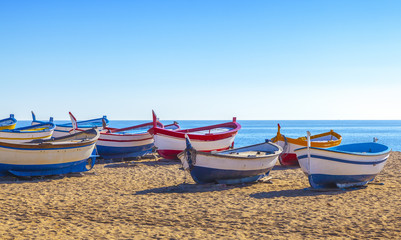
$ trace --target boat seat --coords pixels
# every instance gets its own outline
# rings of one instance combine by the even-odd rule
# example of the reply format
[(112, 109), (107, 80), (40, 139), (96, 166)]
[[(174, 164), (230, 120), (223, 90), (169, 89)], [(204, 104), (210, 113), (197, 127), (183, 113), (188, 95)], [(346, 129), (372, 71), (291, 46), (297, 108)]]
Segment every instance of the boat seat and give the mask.
[(252, 157), (258, 156), (271, 154), (271, 152), (259, 151), (246, 151), (242, 152), (231, 152), (230, 154), (241, 156), (245, 156)]

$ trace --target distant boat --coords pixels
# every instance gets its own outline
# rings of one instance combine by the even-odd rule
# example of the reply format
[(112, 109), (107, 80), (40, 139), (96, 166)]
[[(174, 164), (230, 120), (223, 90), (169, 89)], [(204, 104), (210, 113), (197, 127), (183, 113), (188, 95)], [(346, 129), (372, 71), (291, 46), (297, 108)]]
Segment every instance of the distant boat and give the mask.
[(154, 143), (160, 156), (167, 159), (178, 159), (177, 155), (186, 148), (185, 137), (186, 133), (190, 137), (193, 147), (199, 151), (203, 151), (205, 152), (226, 150), (233, 145), (234, 139), (241, 126), (240, 124), (236, 122), (236, 118), (231, 122), (189, 129), (177, 130), (173, 130), (159, 127), (156, 125), (157, 117), (153, 111), (153, 127), (148, 132), (153, 135), (155, 143)]
[(314, 188), (322, 188), (339, 187), (341, 188), (364, 185), (373, 180), (378, 173), (383, 169), (391, 151), (390, 147), (374, 142), (363, 143), (347, 144), (325, 149), (313, 147), (305, 147), (294, 150), (299, 160), (300, 165), (304, 173), (307, 174), (310, 184)]
[[(109, 122), (109, 121), (106, 116), (101, 117), (103, 118), (97, 118), (88, 120), (78, 121), (77, 122), (78, 128), (82, 130), (88, 130), (92, 128), (96, 127), (99, 129), (101, 129), (103, 125), (103, 120), (105, 120), (106, 124), (106, 126)], [(61, 124), (56, 124), (56, 127), (53, 134), (53, 137), (59, 137), (67, 135), (73, 130), (73, 127), (71, 122), (67, 123)], [(41, 121), (37, 120), (35, 115), (33, 111), (32, 112), (32, 125), (43, 123), (43, 121)]]
[(25, 143), (8, 143), (0, 142), (0, 176), (11, 175), (24, 177), (31, 176), (41, 176), (62, 174), (87, 171), (91, 169), (95, 162), (91, 157), (96, 141), (99, 136), (98, 130), (94, 129), (84, 131), (58, 138), (54, 138), (47, 140), (40, 139)]
[(14, 129), (16, 125), (17, 121), (14, 117), (14, 114), (10, 114), (10, 117), (9, 118), (1, 119), (0, 122), (0, 130), (9, 129)]
[(201, 152), (196, 150), (192, 145), (188, 136), (187, 138), (186, 145), (187, 145), (186, 149), (178, 155), (182, 163), (185, 170), (189, 171), (194, 181), (198, 183), (217, 183), (232, 184), (250, 182), (256, 181), (268, 175), (271, 169), (275, 166), (279, 156), (282, 151), (282, 147), (270, 142), (266, 142), (249, 146), (218, 152)]
[[(124, 128), (114, 128), (108, 127), (104, 125), (99, 138), (96, 145), (97, 153), (105, 159), (111, 159), (124, 158), (144, 156), (145, 155), (152, 152), (154, 147), (154, 142), (153, 138), (151, 134), (146, 131), (153, 126), (153, 122), (141, 124)], [(165, 126), (157, 120), (157, 127), (173, 130), (179, 129), (179, 125), (175, 123)]]
[(35, 125), (22, 127), (14, 129), (9, 129), (1, 130), (0, 133), (0, 142), (18, 143), (19, 142), (27, 142), (38, 139), (50, 139), (52, 136), (55, 127), (54, 123), (50, 122), (43, 122), (43, 123)]
[[(280, 133), (281, 127), (278, 123), (278, 128), (277, 135), (270, 140), (283, 148), (283, 152), (279, 158), (280, 164), (284, 166), (295, 166), (299, 165), (297, 155), (294, 151), (295, 149), (307, 146), (307, 137), (292, 138), (286, 137)], [(341, 135), (331, 130), (331, 131), (311, 136), (311, 147), (326, 148), (337, 146), (341, 144), (342, 139)]]

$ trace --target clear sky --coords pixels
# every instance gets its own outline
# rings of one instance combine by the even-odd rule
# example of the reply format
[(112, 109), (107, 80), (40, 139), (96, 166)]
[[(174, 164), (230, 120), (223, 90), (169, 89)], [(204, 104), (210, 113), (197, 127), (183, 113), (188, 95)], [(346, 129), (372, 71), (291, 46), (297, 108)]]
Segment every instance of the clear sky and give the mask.
[(109, 1), (72, 0), (56, 1), (20, 1), (0, 0), (0, 62), (1, 104), (0, 119), (13, 112), (18, 119), (30, 119), (30, 111), (34, 110), (39, 118), (68, 119), (68, 111), (72, 111), (79, 120), (106, 115), (112, 120), (134, 120), (151, 119), (152, 108), (162, 120), (207, 119), (230, 119), (235, 116), (242, 120), (314, 119), (401, 119), (401, 1), (336, 0), (302, 1), (270, 0), (256, 1), (211, 0)]

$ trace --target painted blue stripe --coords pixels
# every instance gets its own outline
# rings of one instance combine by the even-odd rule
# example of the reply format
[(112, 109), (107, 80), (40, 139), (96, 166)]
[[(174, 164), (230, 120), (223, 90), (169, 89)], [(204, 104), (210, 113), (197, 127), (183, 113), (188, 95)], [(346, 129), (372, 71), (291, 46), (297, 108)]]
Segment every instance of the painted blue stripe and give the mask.
[(42, 123), (35, 125), (26, 126), (10, 130), (7, 131), (12, 132), (16, 132), (18, 133), (25, 130), (41, 128), (46, 128), (41, 130), (30, 131), (30, 133), (43, 132), (47, 132), (56, 128), (55, 124), (51, 122), (45, 122), (43, 123)]
[[(381, 144), (373, 142), (369, 142), (365, 143), (361, 143), (345, 144), (333, 147), (327, 148), (323, 148), (309, 147), (312, 149), (316, 149), (321, 151), (332, 152), (340, 153), (344, 154), (372, 156), (373, 155), (380, 155), (385, 154), (390, 152), (391, 150), (388, 146)], [(307, 149), (307, 147), (303, 147), (301, 148), (295, 149), (295, 152), (302, 150)]]
[(0, 164), (0, 176), (4, 176), (12, 174), (19, 176), (40, 176), (53, 175), (70, 173), (77, 172), (81, 172), (90, 170), (93, 166), (94, 162), (91, 163), (92, 166), (89, 169), (86, 167), (88, 159), (81, 160), (72, 162), (55, 164), (35, 165), (22, 165), (4, 164)]
[[(18, 150), (35, 151), (40, 151), (47, 150), (45, 151), (57, 150), (66, 149), (83, 148), (89, 146), (94, 144), (95, 143), (91, 143), (87, 144), (79, 146), (64, 147), (63, 149), (62, 147), (56, 148), (24, 148), (23, 146), (16, 148), (17, 147), (1, 146), (0, 144), (0, 148), (13, 149)], [(46, 145), (49, 146), (53, 146), (51, 145)], [(39, 144), (38, 146), (40, 146)]]
[(143, 156), (149, 153), (151, 153), (154, 145), (152, 142), (151, 144), (141, 145), (142, 146), (128, 147), (113, 147), (98, 145), (96, 146), (98, 154), (104, 158), (106, 159), (111, 158), (115, 158), (134, 157)]
[[(377, 161), (368, 161), (364, 162), (347, 160), (335, 158), (323, 156), (317, 155), (312, 154), (311, 157), (320, 159), (325, 160), (333, 161), (338, 162), (346, 163), (350, 164), (365, 165), (374, 165), (382, 163), (386, 161), (387, 159), (387, 158), (383, 160)], [(302, 155), (297, 157), (299, 158), (297, 159), (303, 159), (309, 157), (306, 155)]]
[(206, 183), (210, 183), (222, 181), (237, 180), (249, 180), (246, 182), (256, 181), (262, 177), (268, 174), (273, 167), (269, 168), (254, 170), (241, 171), (235, 170), (226, 170), (210, 168), (204, 167), (194, 166), (191, 171), (191, 175), (194, 181), (201, 184)]
[[(109, 120), (105, 117), (101, 118), (93, 119), (89, 120), (77, 121), (78, 128), (79, 127), (81, 128), (86, 127), (91, 128), (96, 126), (97, 127), (102, 127), (103, 123), (102, 124), (102, 119), (104, 118), (107, 125), (109, 122)], [(61, 124), (56, 124), (56, 126), (65, 127), (71, 127), (72, 129), (72, 123), (63, 123)], [(36, 123), (47, 123), (44, 121), (34, 120), (31, 122)]]
[[(58, 129), (53, 130), (56, 132), (62, 132), (69, 133), (69, 131), (60, 130)], [(71, 126), (71, 128), (72, 128), (72, 127)]]

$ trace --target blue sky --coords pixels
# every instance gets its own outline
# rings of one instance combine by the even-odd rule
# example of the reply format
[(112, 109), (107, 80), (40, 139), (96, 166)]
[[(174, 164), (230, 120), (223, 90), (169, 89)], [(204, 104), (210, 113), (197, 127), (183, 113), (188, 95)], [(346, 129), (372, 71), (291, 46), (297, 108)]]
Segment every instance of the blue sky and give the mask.
[(161, 119), (231, 119), (234, 115), (243, 120), (258, 119), (314, 119), (401, 119), (399, 107), (401, 100), (401, 1), (233, 1), (87, 1), (0, 1), (0, 80), (2, 88), (0, 99), (2, 103), (0, 119), (13, 112), (18, 119), (29, 119), (31, 109), (41, 118), (68, 119), (68, 110), (81, 119), (107, 115), (111, 120), (138, 119), (150, 119), (153, 108)]

